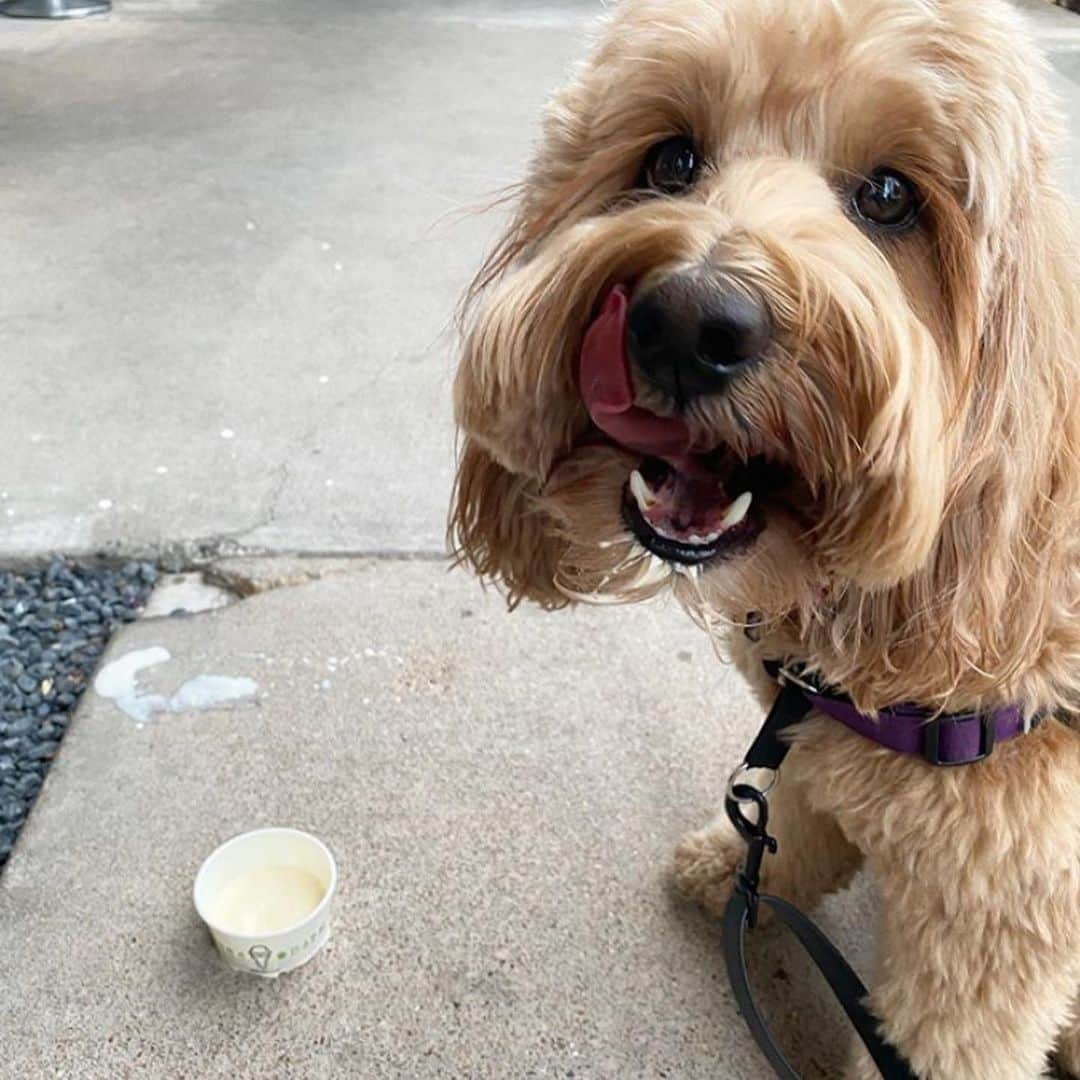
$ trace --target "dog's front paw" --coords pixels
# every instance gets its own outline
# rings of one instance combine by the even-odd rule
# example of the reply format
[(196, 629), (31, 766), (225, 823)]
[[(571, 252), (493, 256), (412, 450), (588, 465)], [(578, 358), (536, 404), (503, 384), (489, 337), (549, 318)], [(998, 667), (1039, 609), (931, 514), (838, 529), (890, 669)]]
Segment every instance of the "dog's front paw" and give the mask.
[(745, 844), (725, 819), (706, 828), (687, 835), (676, 848), (674, 856), (673, 875), (676, 886), (684, 895), (698, 903), (710, 913), (721, 915), (733, 890), (736, 872), (745, 854)]

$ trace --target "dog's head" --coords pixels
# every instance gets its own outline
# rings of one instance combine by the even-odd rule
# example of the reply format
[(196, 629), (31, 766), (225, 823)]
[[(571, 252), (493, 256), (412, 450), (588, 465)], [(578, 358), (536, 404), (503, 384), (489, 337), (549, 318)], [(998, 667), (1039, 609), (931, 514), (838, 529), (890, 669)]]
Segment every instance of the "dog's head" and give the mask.
[(669, 587), (705, 619), (756, 611), (831, 635), (836, 655), (854, 656), (856, 639), (875, 639), (880, 661), (904, 634), (980, 632), (940, 622), (994, 619), (984, 595), (980, 616), (961, 612), (953, 595), (965, 587), (1003, 601), (1020, 567), (1018, 544), (1043, 553), (1077, 517), (1076, 310), (1068, 263), (1071, 225), (1048, 172), (1053, 129), (1038, 59), (1005, 3), (977, 0), (621, 0), (590, 59), (552, 103), (514, 221), (476, 280), (455, 392), (464, 440), (451, 524), (456, 548), (479, 572), (504, 581), (512, 600), (634, 600)]

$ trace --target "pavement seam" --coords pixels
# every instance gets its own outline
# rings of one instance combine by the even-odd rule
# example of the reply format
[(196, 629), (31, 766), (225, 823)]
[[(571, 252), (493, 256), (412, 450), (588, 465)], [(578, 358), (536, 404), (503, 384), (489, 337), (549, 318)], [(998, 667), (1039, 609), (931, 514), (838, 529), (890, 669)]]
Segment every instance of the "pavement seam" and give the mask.
[(396, 562), (450, 562), (450, 556), (444, 548), (401, 549), (395, 548), (268, 548), (247, 547), (234, 541), (230, 535), (185, 541), (178, 541), (150, 547), (134, 547), (108, 546), (91, 549), (66, 549), (62, 552), (43, 551), (14, 554), (0, 559), (0, 569), (15, 572), (24, 572), (47, 566), (54, 553), (73, 561), (105, 566), (118, 566), (134, 560), (150, 562), (169, 574), (201, 570), (219, 560), (229, 558), (317, 560), (324, 559), (362, 560)]

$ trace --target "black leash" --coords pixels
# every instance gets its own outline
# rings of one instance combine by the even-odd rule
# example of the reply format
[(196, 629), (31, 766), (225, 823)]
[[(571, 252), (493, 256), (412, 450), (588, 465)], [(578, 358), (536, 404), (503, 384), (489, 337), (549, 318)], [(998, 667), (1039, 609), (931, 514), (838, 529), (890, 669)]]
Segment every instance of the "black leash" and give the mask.
[[(824, 976), (857, 1031), (884, 1080), (918, 1080), (896, 1049), (879, 1036), (877, 1019), (864, 1004), (869, 991), (825, 934), (801, 912), (784, 899), (758, 892), (761, 864), (766, 854), (777, 852), (777, 840), (768, 833), (768, 793), (772, 784), (761, 790), (747, 782), (732, 783), (725, 801), (725, 812), (748, 845), (746, 858), (737, 875), (734, 892), (726, 908), (723, 921), (723, 942), (727, 973), (739, 1009), (764, 1054), (781, 1080), (801, 1080), (774, 1040), (752, 997), (745, 958), (745, 933), (756, 926), (759, 906), (764, 903), (796, 936)], [(812, 707), (801, 688), (785, 676), (779, 664), (766, 663), (770, 675), (781, 680), (781, 690), (735, 777), (750, 769), (778, 770), (790, 746), (780, 737), (783, 730), (804, 719)], [(753, 805), (757, 810), (756, 821), (746, 817), (741, 807)]]

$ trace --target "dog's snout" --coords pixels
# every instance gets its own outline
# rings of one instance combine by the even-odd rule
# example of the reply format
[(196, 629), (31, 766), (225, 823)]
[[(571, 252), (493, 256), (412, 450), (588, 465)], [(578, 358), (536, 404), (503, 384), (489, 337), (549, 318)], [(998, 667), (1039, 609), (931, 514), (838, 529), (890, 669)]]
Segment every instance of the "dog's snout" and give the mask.
[(727, 279), (708, 272), (693, 270), (676, 274), (635, 297), (628, 315), (627, 347), (630, 357), (644, 377), (662, 390), (683, 401), (698, 395), (720, 392), (734, 371), (763, 354), (771, 337), (771, 318), (763, 300)]
[(762, 303), (741, 292), (727, 291), (718, 296), (714, 305), (705, 311), (698, 335), (698, 354), (703, 362), (722, 371), (759, 356), (768, 343), (770, 332), (769, 319)]

